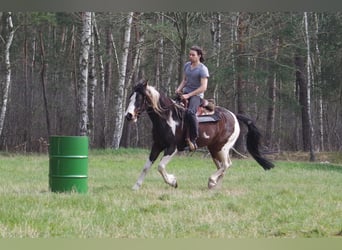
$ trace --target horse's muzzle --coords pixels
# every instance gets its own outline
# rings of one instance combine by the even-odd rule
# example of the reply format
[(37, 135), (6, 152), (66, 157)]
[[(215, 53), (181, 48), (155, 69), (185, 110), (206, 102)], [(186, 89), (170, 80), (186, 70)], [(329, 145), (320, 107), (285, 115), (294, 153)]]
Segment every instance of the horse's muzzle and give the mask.
[(126, 116), (126, 120), (130, 121), (133, 120), (133, 115), (131, 113), (127, 113)]
[(137, 122), (137, 118), (139, 118), (137, 116), (130, 113), (127, 113), (126, 116), (126, 120), (129, 121)]

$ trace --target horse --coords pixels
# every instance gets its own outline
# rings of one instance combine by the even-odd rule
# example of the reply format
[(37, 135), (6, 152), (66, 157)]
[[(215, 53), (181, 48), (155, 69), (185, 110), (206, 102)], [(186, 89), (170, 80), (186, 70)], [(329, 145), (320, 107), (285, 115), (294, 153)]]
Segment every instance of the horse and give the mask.
[[(147, 173), (162, 151), (165, 151), (158, 165), (158, 170), (166, 183), (172, 187), (178, 188), (177, 178), (172, 174), (167, 173), (166, 168), (167, 165), (177, 152), (184, 151), (187, 147), (186, 141), (187, 131), (185, 120), (185, 108), (174, 100), (147, 83), (147, 80), (142, 80), (135, 85), (131, 94), (130, 94), (125, 116), (128, 121), (137, 122), (138, 119), (142, 112), (146, 111), (152, 123), (152, 136), (153, 141), (149, 156), (136, 182), (133, 187), (133, 190), (139, 190)], [(239, 121), (245, 124), (248, 128), (246, 143), (247, 149), (254, 159), (266, 170), (268, 170), (274, 167), (273, 163), (261, 155), (259, 148), (261, 135), (258, 129), (252, 120), (245, 116), (240, 114), (236, 114), (220, 106), (215, 106), (215, 112), (217, 119), (203, 122), (199, 122), (199, 136), (197, 140), (198, 148), (207, 147), (218, 170), (209, 177), (208, 184), (209, 189), (216, 187), (221, 181), (227, 170), (232, 164), (230, 157), (230, 151), (239, 137), (240, 131)]]

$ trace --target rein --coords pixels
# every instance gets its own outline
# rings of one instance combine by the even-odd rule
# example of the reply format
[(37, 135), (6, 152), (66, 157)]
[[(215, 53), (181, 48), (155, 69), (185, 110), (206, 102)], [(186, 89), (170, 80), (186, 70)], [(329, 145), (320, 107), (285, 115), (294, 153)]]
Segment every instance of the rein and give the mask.
[[(144, 106), (147, 107), (151, 107), (152, 111), (151, 109), (150, 111), (145, 108), (145, 109), (147, 113), (151, 113), (153, 112), (157, 114), (160, 117), (166, 120), (168, 118), (166, 118), (160, 113), (163, 112), (164, 113), (167, 111), (171, 111), (172, 107), (175, 107), (174, 110), (178, 118), (181, 122), (181, 126), (183, 129), (184, 125), (184, 116), (182, 112), (183, 111), (185, 110), (185, 107), (178, 103), (174, 100), (168, 97), (165, 97), (169, 99), (171, 103), (169, 104), (162, 103), (164, 107), (160, 106), (161, 112), (155, 110), (156, 109), (152, 107), (154, 106), (150, 104), (146, 95), (144, 95)], [(158, 103), (161, 104), (160, 99), (159, 97)]]

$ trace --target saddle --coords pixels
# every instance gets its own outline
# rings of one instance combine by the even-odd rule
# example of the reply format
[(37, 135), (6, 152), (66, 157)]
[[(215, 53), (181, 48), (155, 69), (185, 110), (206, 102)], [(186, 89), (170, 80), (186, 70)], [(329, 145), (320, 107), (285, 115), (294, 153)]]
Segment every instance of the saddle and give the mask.
[[(201, 102), (196, 114), (198, 123), (213, 123), (218, 121), (221, 119), (217, 111), (216, 113), (216, 105), (213, 99), (205, 99), (201, 98)], [(197, 147), (196, 142), (194, 145), (193, 143), (190, 139), (190, 133), (189, 128), (186, 128), (185, 143), (185, 145), (188, 145), (190, 151), (194, 151)], [(176, 103), (186, 109), (188, 108), (188, 105), (189, 101), (187, 100), (182, 99), (180, 95), (177, 95), (174, 99)], [(179, 148), (180, 151), (184, 150), (185, 146)]]
[[(212, 122), (216, 122), (220, 120), (220, 119), (219, 115), (215, 112), (215, 109), (216, 105), (214, 99), (207, 99), (201, 98), (201, 102), (196, 114), (199, 123)], [(181, 96), (177, 96), (175, 99), (178, 103), (179, 104), (185, 108), (189, 107), (188, 106), (188, 100), (184, 100), (179, 97)]]

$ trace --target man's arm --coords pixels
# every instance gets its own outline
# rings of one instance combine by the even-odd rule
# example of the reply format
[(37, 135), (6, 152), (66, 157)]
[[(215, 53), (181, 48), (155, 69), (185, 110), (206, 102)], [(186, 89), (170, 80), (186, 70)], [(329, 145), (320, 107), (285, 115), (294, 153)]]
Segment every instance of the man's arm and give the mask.
[(181, 94), (184, 87), (186, 83), (186, 80), (185, 76), (184, 76), (182, 81), (178, 87), (175, 92), (177, 93), (175, 94)]

